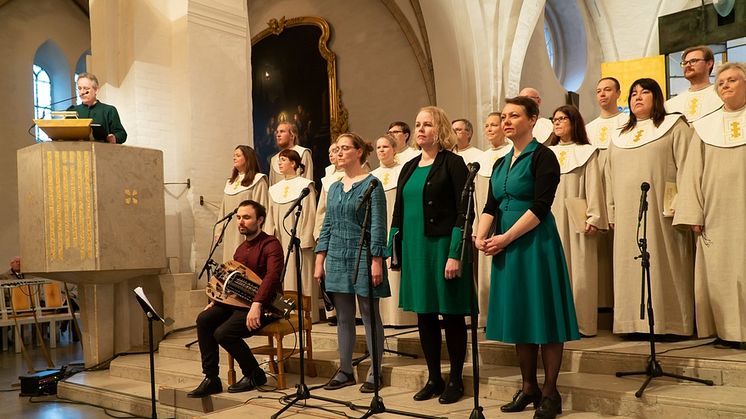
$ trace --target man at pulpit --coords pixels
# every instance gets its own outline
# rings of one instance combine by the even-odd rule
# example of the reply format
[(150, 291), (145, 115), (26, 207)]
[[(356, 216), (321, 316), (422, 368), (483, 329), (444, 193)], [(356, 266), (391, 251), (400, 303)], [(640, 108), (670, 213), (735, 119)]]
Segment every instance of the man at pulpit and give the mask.
[(99, 83), (97, 77), (90, 73), (85, 72), (78, 75), (77, 88), (81, 103), (77, 105), (70, 106), (67, 110), (77, 112), (79, 118), (89, 118), (93, 119), (93, 124), (101, 125), (101, 131), (93, 130), (97, 140), (112, 143), (116, 143), (120, 144), (126, 142), (127, 134), (121, 123), (119, 115), (115, 107), (101, 102), (97, 99), (97, 94), (99, 87)]
[(186, 396), (191, 397), (202, 397), (222, 392), (222, 384), (219, 377), (219, 346), (223, 347), (239, 365), (244, 377), (228, 388), (228, 392), (234, 393), (248, 391), (266, 383), (267, 378), (244, 339), (251, 336), (254, 332), (271, 322), (275, 318), (263, 315), (262, 307), (268, 307), (274, 295), (282, 289), (283, 250), (279, 241), (273, 236), (268, 235), (261, 230), (266, 217), (266, 209), (260, 204), (249, 199), (240, 203), (237, 211), (238, 229), (246, 238), (235, 251), (234, 259), (252, 271), (263, 280), (249, 311), (244, 309), (213, 301), (197, 316), (197, 333), (202, 363), (202, 367), (205, 377), (201, 384)]

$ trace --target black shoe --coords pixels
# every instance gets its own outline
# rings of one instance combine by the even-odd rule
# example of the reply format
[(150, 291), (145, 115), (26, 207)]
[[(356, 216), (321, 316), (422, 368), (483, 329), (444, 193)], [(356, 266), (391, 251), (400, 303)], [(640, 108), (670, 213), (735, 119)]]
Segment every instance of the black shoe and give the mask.
[(557, 415), (562, 413), (562, 403), (560, 393), (555, 394), (547, 397), (543, 397), (540, 405), (533, 415), (534, 419), (554, 419)]
[(413, 396), (413, 400), (420, 401), (428, 400), (435, 396), (442, 394), (444, 390), (445, 385), (444, 380), (440, 379), (437, 381), (429, 380), (424, 387)]
[(522, 389), (516, 392), (513, 397), (512, 401), (500, 407), (501, 411), (506, 413), (519, 412), (523, 411), (528, 405), (533, 403), (535, 409), (538, 408), (541, 402), (541, 395), (540, 391), (533, 395), (526, 394)]
[(191, 391), (192, 392), (187, 393), (187, 397), (192, 398), (199, 398), (208, 396), (213, 394), (217, 394), (222, 392), (222, 384), (219, 377), (209, 378), (211, 377), (205, 377), (198, 387)]
[(337, 326), (338, 322), (336, 315), (331, 317), (327, 319), (327, 324), (330, 326)]
[(267, 381), (266, 375), (261, 368), (256, 368), (253, 373), (251, 378), (244, 376), (239, 381), (228, 387), (227, 391), (230, 393), (236, 393), (250, 391), (260, 386), (265, 384)]
[(457, 382), (449, 381), (449, 382), (442, 394), (438, 400), (440, 404), (451, 404), (459, 401), (462, 397), (464, 393), (464, 388), (463, 384), (460, 380)]
[(341, 381), (334, 379), (330, 380), (323, 388), (325, 390), (335, 390), (340, 389), (347, 386), (354, 385), (356, 382), (353, 374), (348, 374), (342, 371), (339, 371), (347, 378), (345, 381)]

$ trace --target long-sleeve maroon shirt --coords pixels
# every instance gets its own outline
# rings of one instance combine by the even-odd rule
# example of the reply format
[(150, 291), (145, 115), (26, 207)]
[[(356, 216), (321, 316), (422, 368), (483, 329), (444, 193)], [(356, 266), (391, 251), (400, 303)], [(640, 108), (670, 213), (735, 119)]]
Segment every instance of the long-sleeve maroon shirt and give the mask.
[(282, 291), (282, 281), (281, 276), (284, 262), (283, 257), (283, 251), (280, 242), (276, 237), (268, 235), (263, 231), (251, 241), (243, 241), (236, 250), (234, 254), (234, 260), (238, 261), (262, 278), (262, 283), (254, 299), (255, 302), (260, 302), (263, 308), (269, 307), (276, 293)]

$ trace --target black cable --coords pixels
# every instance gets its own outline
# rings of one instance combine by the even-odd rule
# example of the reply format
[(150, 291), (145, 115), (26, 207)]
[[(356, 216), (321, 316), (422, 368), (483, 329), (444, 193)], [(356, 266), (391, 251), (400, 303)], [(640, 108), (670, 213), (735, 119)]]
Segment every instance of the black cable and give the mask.
[(710, 345), (716, 342), (717, 338), (712, 340), (707, 342), (689, 346), (681, 347), (676, 347), (665, 350), (664, 351), (656, 352), (656, 356), (657, 355), (665, 354), (669, 352), (696, 348)]
[[(28, 398), (29, 402), (34, 404), (45, 403), (71, 404), (84, 406), (88, 406), (98, 408), (103, 410), (106, 415), (114, 418), (118, 418), (122, 419), (127, 418), (138, 418), (149, 419), (149, 417), (142, 416), (132, 415), (128, 412), (115, 409), (107, 408), (89, 403), (85, 402), (81, 402), (68, 399), (61, 398), (55, 394), (55, 399), (51, 400), (34, 400), (35, 395)], [(119, 416), (113, 415), (108, 412), (114, 412), (126, 414), (128, 416)], [(171, 419), (176, 419), (174, 418), (168, 418)]]

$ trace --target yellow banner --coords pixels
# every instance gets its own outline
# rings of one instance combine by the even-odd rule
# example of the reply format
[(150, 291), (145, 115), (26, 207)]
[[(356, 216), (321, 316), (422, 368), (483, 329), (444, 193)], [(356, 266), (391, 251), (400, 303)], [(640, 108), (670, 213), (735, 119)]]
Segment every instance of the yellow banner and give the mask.
[(666, 85), (665, 55), (656, 56), (623, 61), (601, 63), (601, 70), (602, 77), (614, 77), (621, 83), (621, 94), (618, 100), (618, 105), (624, 112), (628, 112), (627, 100), (630, 85), (639, 78), (650, 78), (656, 80), (660, 86), (663, 93), (663, 98), (667, 98)]

